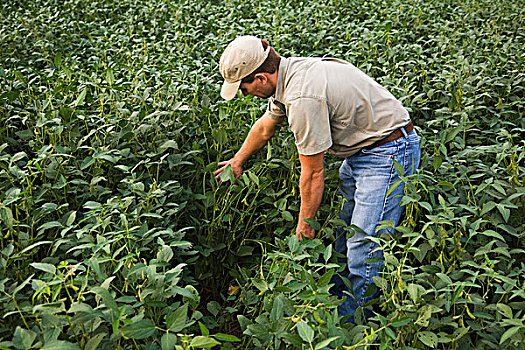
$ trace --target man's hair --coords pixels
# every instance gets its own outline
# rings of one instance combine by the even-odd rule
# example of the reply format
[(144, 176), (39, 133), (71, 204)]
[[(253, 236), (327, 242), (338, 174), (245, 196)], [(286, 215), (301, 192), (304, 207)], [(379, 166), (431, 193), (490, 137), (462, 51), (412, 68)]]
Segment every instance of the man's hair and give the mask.
[[(280, 62), (281, 58), (274, 49), (270, 46), (270, 51), (265, 61), (253, 72), (247, 76), (242, 79), (241, 83), (251, 83), (255, 79), (255, 75), (259, 73), (268, 73), (272, 74), (278, 69)], [(261, 43), (265, 51), (268, 47), (269, 43), (266, 39), (261, 39)]]

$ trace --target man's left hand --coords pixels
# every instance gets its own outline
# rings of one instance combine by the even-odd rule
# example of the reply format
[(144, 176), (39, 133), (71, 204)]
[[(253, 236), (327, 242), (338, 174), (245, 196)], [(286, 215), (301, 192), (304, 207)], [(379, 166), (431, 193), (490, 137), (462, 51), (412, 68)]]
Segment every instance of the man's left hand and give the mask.
[(299, 223), (296, 229), (296, 236), (300, 239), (298, 240), (302, 240), (302, 236), (303, 236), (310, 239), (314, 239), (315, 235), (315, 231), (310, 225), (303, 221), (304, 222), (299, 222)]

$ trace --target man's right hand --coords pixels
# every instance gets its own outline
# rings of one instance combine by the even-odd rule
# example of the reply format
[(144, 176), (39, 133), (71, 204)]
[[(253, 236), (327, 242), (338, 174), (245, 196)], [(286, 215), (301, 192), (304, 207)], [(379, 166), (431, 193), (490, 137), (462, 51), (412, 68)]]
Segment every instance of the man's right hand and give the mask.
[(219, 168), (214, 172), (215, 177), (219, 182), (221, 173), (225, 170), (228, 165), (230, 165), (234, 174), (235, 178), (238, 178), (241, 174), (243, 170), (242, 164), (241, 164), (234, 159), (236, 158), (232, 158), (231, 160), (219, 162), (218, 165)]

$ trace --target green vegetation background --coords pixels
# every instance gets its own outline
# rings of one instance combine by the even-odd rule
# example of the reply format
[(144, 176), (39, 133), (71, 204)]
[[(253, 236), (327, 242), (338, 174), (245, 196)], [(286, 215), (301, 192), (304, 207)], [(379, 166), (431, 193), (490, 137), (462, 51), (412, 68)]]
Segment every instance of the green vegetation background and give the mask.
[[(379, 344), (380, 349), (523, 349), (525, 340), (524, 147), (524, 6), (520, 0), (420, 1), (338, 0), (311, 2), (269, 0), (247, 1), (18, 0), (1, 2), (0, 13), (0, 349), (135, 349), (259, 348), (354, 349)], [(327, 188), (316, 226), (320, 229), (316, 240), (301, 243), (292, 235), (298, 211), (298, 162), (292, 136), (284, 126), (265, 150), (251, 159), (243, 176), (236, 183), (227, 172), (220, 187), (211, 175), (218, 161), (232, 156), (265, 106), (265, 101), (242, 97), (227, 103), (220, 99), (219, 57), (227, 43), (242, 33), (263, 36), (284, 56), (333, 56), (349, 60), (390, 90), (408, 108), (422, 138), (423, 156), (419, 174), (411, 178), (403, 201), (408, 207), (402, 226), (390, 237), (377, 237), (386, 257), (385, 274), (375, 281), (382, 294), (373, 306), (378, 315), (353, 327), (344, 324), (335, 309), (339, 302), (328, 294), (330, 278), (338, 269), (331, 244), (341, 223), (336, 220), (338, 159), (327, 158)]]

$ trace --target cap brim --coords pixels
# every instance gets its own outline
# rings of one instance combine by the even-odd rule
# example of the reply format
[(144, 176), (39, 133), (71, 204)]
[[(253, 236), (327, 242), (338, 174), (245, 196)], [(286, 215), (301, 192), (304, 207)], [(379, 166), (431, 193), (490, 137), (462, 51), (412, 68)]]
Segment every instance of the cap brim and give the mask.
[(234, 83), (230, 83), (226, 81), (224, 81), (221, 91), (221, 97), (222, 97), (226, 100), (230, 100), (234, 98), (240, 86), (241, 82), (241, 81), (236, 82)]

